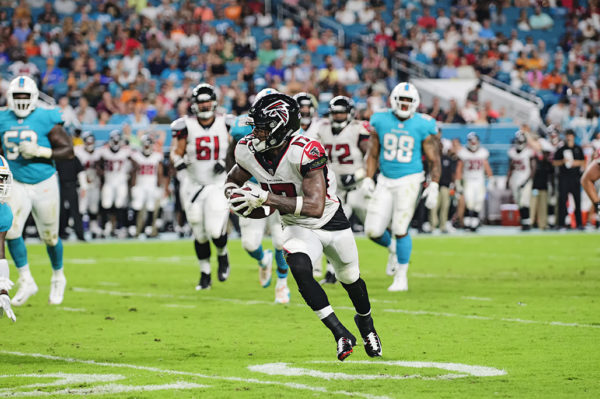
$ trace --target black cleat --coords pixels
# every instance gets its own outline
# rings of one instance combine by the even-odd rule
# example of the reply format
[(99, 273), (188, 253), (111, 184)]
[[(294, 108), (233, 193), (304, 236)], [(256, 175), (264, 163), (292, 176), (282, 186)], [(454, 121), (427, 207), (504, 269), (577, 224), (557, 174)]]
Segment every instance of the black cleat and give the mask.
[(196, 291), (210, 289), (211, 285), (211, 275), (207, 273), (201, 273), (201, 275), (199, 283), (196, 287)]
[(223, 282), (226, 281), (229, 276), (230, 270), (229, 262), (227, 253), (223, 255), (218, 256), (218, 277), (219, 281)]
[(335, 284), (337, 281), (335, 274), (329, 271), (327, 271), (325, 277), (320, 282), (319, 281), (320, 285), (329, 284)]
[(342, 361), (348, 357), (353, 352), (353, 348), (356, 344), (356, 339), (350, 332), (347, 336), (340, 337), (337, 341), (337, 356), (340, 361)]
[(354, 318), (356, 324), (361, 334), (366, 352), (369, 357), (375, 357), (382, 356), (382, 349), (381, 342), (373, 324), (373, 320), (370, 315), (365, 317), (359, 316), (357, 313)]

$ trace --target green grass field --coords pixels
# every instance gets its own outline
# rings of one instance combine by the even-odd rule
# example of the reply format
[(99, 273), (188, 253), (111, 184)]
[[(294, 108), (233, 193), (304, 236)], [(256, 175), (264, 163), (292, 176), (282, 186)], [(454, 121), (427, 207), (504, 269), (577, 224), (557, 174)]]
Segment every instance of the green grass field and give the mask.
[[(227, 282), (219, 283), (213, 270), (213, 289), (202, 293), (193, 290), (199, 274), (191, 241), (65, 244), (65, 264), (68, 283), (64, 304), (54, 308), (46, 304), (51, 273), (44, 246), (29, 245), (30, 262), (40, 290), (24, 307), (16, 308), (17, 322), (0, 319), (0, 397), (37, 396), (63, 397), (90, 394), (113, 398), (193, 398), (352, 397), (371, 398), (482, 398), (495, 397), (528, 398), (600, 398), (600, 236), (596, 234), (493, 237), (415, 237), (408, 293), (388, 293), (389, 277), (385, 276), (386, 253), (373, 243), (358, 239), (362, 273), (372, 300), (374, 320), (383, 343), (383, 357), (374, 361), (366, 356), (361, 344), (344, 363), (337, 361), (333, 337), (302, 300), (290, 275), (291, 304), (274, 305), (274, 286), (264, 289), (259, 286), (256, 263), (242, 251), (239, 241), (229, 243), (232, 274)], [(357, 335), (351, 303), (340, 284), (325, 287), (337, 315)]]

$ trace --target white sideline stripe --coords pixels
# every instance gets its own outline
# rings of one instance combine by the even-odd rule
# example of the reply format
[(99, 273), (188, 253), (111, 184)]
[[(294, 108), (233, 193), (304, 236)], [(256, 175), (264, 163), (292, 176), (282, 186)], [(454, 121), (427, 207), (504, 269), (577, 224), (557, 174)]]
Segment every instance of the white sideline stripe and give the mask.
[(122, 363), (103, 362), (99, 362), (92, 360), (81, 359), (62, 357), (37, 353), (28, 353), (0, 350), (2, 354), (25, 357), (29, 357), (61, 361), (71, 363), (75, 363), (88, 364), (98, 366), (116, 368), (126, 368), (165, 374), (172, 375), (179, 375), (210, 379), (266, 385), (276, 385), (294, 389), (325, 393), (359, 397), (367, 399), (390, 399), (386, 396), (379, 396), (357, 392), (337, 391), (328, 391), (325, 387), (312, 386), (304, 384), (294, 383), (287, 383), (276, 381), (261, 380), (253, 378), (245, 378), (230, 376), (209, 375), (191, 372), (165, 369), (154, 367)]
[(117, 384), (109, 384), (86, 388), (67, 388), (55, 391), (40, 391), (18, 392), (11, 391), (4, 394), (0, 393), (0, 397), (30, 397), (39, 396), (62, 395), (99, 395), (134, 392), (144, 392), (166, 390), (178, 390), (187, 389), (210, 388), (210, 386), (180, 381), (174, 383), (158, 385), (150, 385), (132, 386)]
[[(600, 325), (562, 322), (560, 321), (546, 321), (528, 320), (516, 318), (499, 318), (487, 316), (473, 315), (465, 315), (450, 313), (419, 310), (389, 309), (379, 309), (380, 311), (416, 315), (440, 316), (445, 317), (455, 317), (469, 319), (493, 321), (500, 321), (522, 323), (570, 327), (591, 328), (600, 329)], [(76, 292), (87, 293), (95, 293), (116, 296), (135, 296), (151, 298), (153, 297), (160, 298), (171, 298), (199, 300), (210, 300), (235, 303), (242, 305), (264, 305), (277, 306), (274, 302), (254, 300), (244, 300), (218, 297), (186, 296), (177, 296), (166, 294), (142, 293), (134, 293), (77, 287), (71, 289)], [(354, 307), (335, 306), (335, 309), (350, 310), (354, 310)], [(287, 306), (305, 307), (306, 304), (292, 303)], [(375, 299), (371, 302), (377, 302)]]
[[(34, 373), (32, 374), (0, 375), (0, 378), (56, 378), (56, 381), (24, 385), (19, 386), (18, 389), (45, 387), (68, 385), (89, 383), (108, 382), (113, 382), (127, 378), (125, 376), (117, 374), (78, 374), (60, 373), (38, 374)], [(7, 396), (4, 391), (13, 390), (16, 388), (2, 388), (0, 391), (0, 396)]]
[(556, 326), (578, 327), (583, 328), (600, 328), (600, 325), (573, 323), (569, 323), (557, 321), (545, 321), (529, 320), (517, 318), (498, 318), (486, 316), (474, 315), (465, 315), (442, 312), (426, 311), (414, 311), (398, 309), (381, 309), (386, 312), (399, 313), (414, 315), (427, 315), (432, 316), (455, 317), (478, 320), (497, 321), (511, 322), (529, 324), (551, 325)]
[(65, 311), (74, 312), (84, 312), (87, 310), (84, 308), (80, 308), (62, 307), (58, 307), (57, 309)]
[(462, 296), (461, 299), (469, 300), (482, 301), (492, 301), (492, 299), (490, 298), (485, 297), (467, 296)]

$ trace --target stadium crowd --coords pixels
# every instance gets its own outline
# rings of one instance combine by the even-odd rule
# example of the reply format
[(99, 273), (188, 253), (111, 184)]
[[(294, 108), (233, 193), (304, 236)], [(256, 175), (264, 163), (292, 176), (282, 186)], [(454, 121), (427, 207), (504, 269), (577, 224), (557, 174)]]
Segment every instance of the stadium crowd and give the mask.
[[(320, 101), (317, 111), (323, 115), (331, 98), (342, 94), (355, 100), (358, 118), (367, 120), (372, 113), (386, 106), (390, 90), (400, 81), (409, 80), (404, 68), (394, 68), (394, 62), (424, 64), (431, 78), (479, 78), (486, 75), (506, 84), (510, 88), (538, 95), (545, 101), (542, 116), (550, 129), (528, 132), (528, 127), (522, 127), (540, 162), (552, 162), (542, 147), (552, 140), (556, 151), (561, 136), (572, 128), (587, 157), (598, 150), (599, 140), (591, 137), (597, 130), (600, 99), (597, 88), (600, 15), (597, 1), (549, 1), (544, 9), (529, 1), (438, 1), (424, 0), (318, 1), (288, 0), (271, 2), (278, 12), (272, 14), (261, 1), (138, 1), (0, 0), (0, 65), (2, 93), (13, 76), (28, 75), (37, 80), (40, 90), (56, 100), (68, 127), (74, 135), (85, 125), (105, 126), (121, 125), (124, 138), (130, 147), (141, 149), (143, 134), (151, 134), (157, 152), (164, 152), (165, 133), (152, 124), (166, 124), (187, 113), (189, 92), (200, 81), (216, 86), (220, 112), (236, 115), (246, 113), (260, 89), (268, 86), (289, 94), (308, 91)], [(453, 99), (445, 110), (436, 99), (420, 108), (442, 123), (487, 124), (512, 121), (504, 112), (480, 100), (476, 89), (469, 93), (464, 105)], [(459, 143), (444, 145), (446, 155), (456, 160)], [(417, 228), (428, 230), (425, 213), (416, 212)], [(461, 203), (456, 201), (455, 225), (462, 225)], [(338, 23), (346, 34), (343, 39), (330, 22)], [(447, 184), (454, 191), (452, 173)], [(82, 139), (75, 136), (76, 144), (83, 144)]]

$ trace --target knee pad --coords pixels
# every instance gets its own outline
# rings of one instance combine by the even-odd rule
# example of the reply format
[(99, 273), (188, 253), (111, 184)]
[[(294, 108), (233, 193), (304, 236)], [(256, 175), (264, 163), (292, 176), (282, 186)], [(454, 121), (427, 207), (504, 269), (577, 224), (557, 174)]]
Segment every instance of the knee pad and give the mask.
[(210, 245), (211, 244), (207, 241), (201, 243), (196, 240), (194, 242), (195, 247), (195, 251), (198, 259), (202, 260), (205, 259), (209, 259), (211, 254)]
[(249, 252), (252, 252), (256, 250), (261, 245), (258, 235), (252, 234), (245, 234), (241, 236), (241, 241), (243, 249)]
[(213, 240), (212, 240), (215, 246), (219, 248), (222, 248), (226, 246), (228, 238), (227, 234), (225, 233), (219, 237), (215, 239), (214, 237)]
[(52, 247), (57, 245), (58, 241), (58, 236), (56, 233), (54, 234), (49, 230), (44, 230), (40, 232), (40, 238), (47, 246), (51, 246)]

